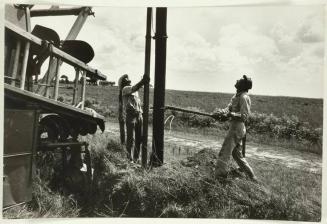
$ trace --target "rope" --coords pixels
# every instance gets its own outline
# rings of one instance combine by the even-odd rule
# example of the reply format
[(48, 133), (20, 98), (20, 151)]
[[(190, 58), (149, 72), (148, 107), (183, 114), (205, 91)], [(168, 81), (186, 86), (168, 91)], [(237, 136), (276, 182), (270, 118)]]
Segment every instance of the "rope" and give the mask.
[(168, 132), (171, 132), (171, 128), (172, 122), (173, 121), (175, 116), (173, 115), (171, 115), (167, 117), (164, 123), (165, 126), (167, 122), (170, 118), (172, 118), (170, 122), (170, 131)]

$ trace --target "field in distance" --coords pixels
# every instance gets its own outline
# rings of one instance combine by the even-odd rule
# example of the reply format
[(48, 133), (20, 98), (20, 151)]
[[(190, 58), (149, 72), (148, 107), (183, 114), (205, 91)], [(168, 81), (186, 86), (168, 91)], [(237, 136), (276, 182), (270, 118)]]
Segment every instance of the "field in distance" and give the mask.
[[(264, 113), (269, 115), (270, 114), (280, 117), (284, 115), (291, 116), (293, 115), (299, 118), (300, 121), (307, 122), (312, 126), (316, 128), (321, 128), (323, 123), (323, 99), (303, 98), (297, 97), (275, 96), (269, 96), (253, 95), (250, 93), (252, 104), (252, 112)], [(165, 103), (167, 105), (196, 108), (202, 111), (211, 112), (216, 108), (225, 108), (233, 94), (223, 93), (200, 92), (190, 91), (166, 90)], [(100, 86), (94, 86), (88, 85), (86, 89), (86, 94), (87, 98), (92, 104), (96, 104), (97, 108), (101, 108), (100, 113), (105, 113), (109, 111), (113, 116), (117, 115), (118, 107), (118, 86), (108, 86), (104, 87)], [(72, 94), (72, 89), (62, 89), (62, 95), (64, 99), (71, 98)], [(153, 99), (153, 88), (150, 91), (150, 105), (152, 105)], [(138, 91), (143, 99), (143, 90)]]

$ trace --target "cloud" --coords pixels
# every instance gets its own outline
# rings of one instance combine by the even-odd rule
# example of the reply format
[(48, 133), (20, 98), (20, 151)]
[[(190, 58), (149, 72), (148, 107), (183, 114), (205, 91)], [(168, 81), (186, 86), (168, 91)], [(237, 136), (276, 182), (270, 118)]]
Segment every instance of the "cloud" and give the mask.
[(211, 72), (215, 70), (216, 59), (214, 50), (212, 46), (203, 36), (196, 32), (191, 31), (186, 33), (182, 36), (178, 37), (171, 36), (168, 40), (168, 62), (169, 66), (172, 66), (174, 70), (179, 71), (185, 71), (189, 73), (207, 72)]
[(295, 29), (289, 29), (285, 24), (279, 23), (275, 23), (271, 28), (268, 33), (269, 37), (271, 37), (275, 42), (277, 49), (278, 47), (278, 52), (281, 57), (281, 59), (287, 61), (291, 58), (294, 57), (299, 54), (302, 50), (302, 43), (299, 43), (298, 39), (297, 38), (296, 31), (293, 30)]
[(305, 43), (322, 42), (324, 39), (324, 31), (323, 20), (314, 15), (309, 15), (311, 16), (306, 17), (304, 21), (301, 23), (299, 28), (297, 34), (298, 39)]
[[(322, 93), (322, 79), (324, 48), (324, 41), (323, 11), (316, 7), (291, 7), (276, 7), (200, 8), (172, 8), (168, 10), (167, 69), (167, 88), (207, 91), (233, 92), (235, 80), (246, 74), (250, 75), (254, 81), (253, 94), (310, 96), (321, 97)], [(101, 7), (95, 9), (95, 18), (89, 17), (78, 38), (89, 42), (95, 50), (95, 57), (90, 64), (108, 76), (108, 80), (117, 80), (122, 73), (129, 73), (133, 81), (137, 81), (144, 72), (144, 56), (146, 8), (123, 8)], [(151, 71), (153, 75), (155, 57), (154, 56), (155, 43), (153, 40), (152, 45)], [(63, 21), (54, 23), (61, 29)]]
[(127, 73), (129, 74), (132, 81), (138, 79), (144, 71), (144, 56), (145, 34), (145, 9), (132, 8), (124, 10), (122, 8), (105, 7), (101, 8), (94, 8), (95, 13), (95, 18), (89, 18), (86, 23), (80, 34), (80, 37), (89, 42), (94, 47), (95, 53), (95, 57), (90, 65), (97, 68), (105, 74), (107, 74), (109, 80), (117, 80), (122, 74)]
[[(249, 27), (245, 27), (238, 24), (231, 24), (221, 28), (220, 31), (219, 45), (217, 51), (222, 61), (229, 59), (224, 56), (224, 54), (233, 54), (228, 56), (232, 59), (234, 63), (243, 65), (247, 64), (248, 66), (263, 61), (275, 61), (278, 53), (278, 50), (274, 40), (260, 32), (255, 26)], [(228, 53), (229, 50), (232, 53)]]

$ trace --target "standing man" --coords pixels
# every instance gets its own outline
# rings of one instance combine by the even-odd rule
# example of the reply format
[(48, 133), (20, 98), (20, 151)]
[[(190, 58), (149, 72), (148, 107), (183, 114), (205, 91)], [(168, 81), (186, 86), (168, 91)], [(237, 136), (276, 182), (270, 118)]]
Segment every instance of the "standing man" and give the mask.
[(123, 105), (122, 90), (123, 88), (122, 83), (123, 79), (128, 78), (128, 76), (129, 75), (125, 74), (124, 75), (120, 77), (118, 81), (119, 93), (119, 99), (118, 112), (118, 116), (120, 132), (120, 140), (122, 145), (126, 144), (125, 143), (125, 121), (123, 113)]
[(241, 142), (246, 133), (245, 122), (247, 120), (250, 113), (251, 102), (250, 98), (248, 94), (248, 90), (252, 88), (252, 79), (244, 75), (241, 79), (237, 80), (235, 86), (236, 90), (236, 94), (232, 98), (226, 109), (220, 109), (217, 113), (212, 114), (212, 117), (216, 119), (220, 117), (224, 114), (230, 118), (230, 122), (229, 129), (227, 135), (224, 140), (222, 147), (219, 153), (219, 157), (216, 166), (216, 176), (226, 176), (228, 172), (228, 164), (230, 160), (231, 154), (237, 163), (242, 171), (243, 171), (253, 180), (257, 180), (255, 175), (252, 169), (242, 154)]
[[(142, 115), (142, 110), (141, 101), (138, 95), (138, 91), (144, 84), (149, 83), (150, 79), (146, 76), (143, 76), (142, 80), (133, 86), (132, 86), (130, 81), (128, 75), (127, 75), (122, 78), (122, 91), (123, 113), (123, 117), (126, 123), (127, 137), (126, 145), (127, 153), (128, 158), (133, 161), (137, 163), (139, 156), (140, 148), (142, 140), (142, 126), (143, 122)], [(132, 148), (134, 141), (134, 148), (133, 159), (131, 155)], [(135, 139), (134, 137), (135, 134)]]

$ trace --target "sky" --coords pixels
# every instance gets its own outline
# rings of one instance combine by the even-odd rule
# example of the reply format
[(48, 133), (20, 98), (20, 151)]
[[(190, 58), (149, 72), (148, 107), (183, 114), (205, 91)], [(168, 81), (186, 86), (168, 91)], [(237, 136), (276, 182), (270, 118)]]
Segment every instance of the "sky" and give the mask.
[[(318, 6), (287, 6), (194, 7), (168, 7), (167, 22), (167, 51), (166, 88), (169, 89), (234, 93), (234, 83), (245, 74), (252, 78), (253, 84), (252, 94), (294, 96), (316, 98), (323, 98), (324, 46), (324, 7)], [(86, 41), (94, 48), (95, 56), (89, 65), (99, 70), (107, 76), (107, 80), (116, 82), (121, 75), (127, 73), (135, 84), (144, 75), (144, 60), (146, 21), (146, 7), (133, 8), (113, 7), (94, 7), (95, 17), (89, 16), (77, 39)], [(63, 40), (75, 20), (74, 16), (64, 16), (62, 17), (38, 17), (32, 18), (32, 28), (36, 23), (55, 29)], [(151, 83), (154, 83), (154, 53), (155, 43), (153, 39), (152, 44), (151, 67)], [(68, 66), (63, 66), (61, 73), (67, 75), (73, 79), (74, 70)], [(152, 36), (155, 32), (155, 20), (152, 29)]]

